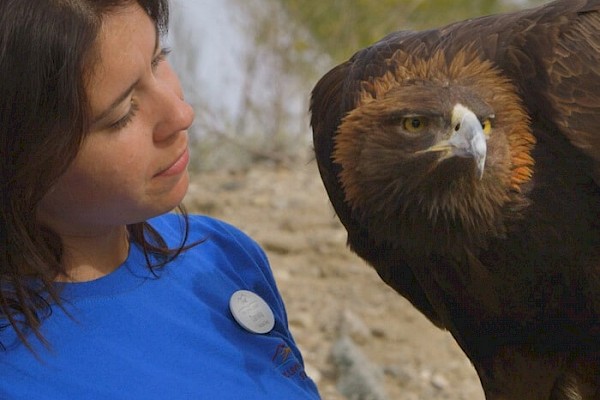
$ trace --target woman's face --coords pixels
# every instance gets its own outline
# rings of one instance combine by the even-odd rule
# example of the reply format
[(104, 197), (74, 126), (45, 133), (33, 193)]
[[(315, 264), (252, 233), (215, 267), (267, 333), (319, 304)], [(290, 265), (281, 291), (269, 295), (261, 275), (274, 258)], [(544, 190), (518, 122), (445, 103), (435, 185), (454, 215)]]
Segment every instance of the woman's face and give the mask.
[(92, 131), (86, 138), (74, 162), (40, 204), (38, 215), (41, 221), (60, 234), (94, 234), (103, 229), (139, 222), (171, 210), (182, 201), (188, 186), (188, 129), (194, 118), (193, 110), (184, 100), (178, 78), (167, 61), (160, 46), (155, 25), (139, 5), (135, 3), (105, 16), (98, 41), (100, 60), (91, 75), (87, 88), (94, 120)]

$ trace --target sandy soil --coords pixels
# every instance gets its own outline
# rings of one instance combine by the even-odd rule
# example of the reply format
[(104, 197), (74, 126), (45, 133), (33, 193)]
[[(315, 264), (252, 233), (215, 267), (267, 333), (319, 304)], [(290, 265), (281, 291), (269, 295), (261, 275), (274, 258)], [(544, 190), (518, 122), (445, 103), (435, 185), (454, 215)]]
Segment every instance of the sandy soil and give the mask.
[(346, 248), (346, 232), (336, 218), (323, 187), (314, 161), (291, 166), (258, 165), (241, 172), (222, 171), (194, 174), (186, 203), (189, 211), (212, 215), (238, 226), (261, 244), (267, 252), (282, 295), (286, 303), (292, 331), (303, 353), (308, 371), (319, 387), (323, 400), (347, 400), (337, 387), (338, 371), (331, 357), (332, 347), (344, 333), (349, 334), (365, 356), (382, 371), (382, 381), (389, 399), (457, 399), (482, 400), (483, 395), (473, 368), (449, 334), (434, 327), (407, 302), (384, 284), (373, 270)]

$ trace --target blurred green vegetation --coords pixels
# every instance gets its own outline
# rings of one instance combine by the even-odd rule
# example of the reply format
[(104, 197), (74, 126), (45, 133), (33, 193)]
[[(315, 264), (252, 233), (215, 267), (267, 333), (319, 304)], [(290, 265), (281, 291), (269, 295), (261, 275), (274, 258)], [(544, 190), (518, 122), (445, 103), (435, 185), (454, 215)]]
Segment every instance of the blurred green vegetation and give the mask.
[[(523, 7), (504, 0), (279, 0), (291, 16), (309, 30), (321, 50), (328, 54), (337, 62), (345, 60), (357, 50), (378, 40), (387, 34), (399, 30), (413, 30), (439, 27), (450, 22), (483, 15), (514, 10)], [(539, 0), (526, 2), (530, 5), (543, 3)], [(303, 47), (305, 43), (299, 42), (296, 46)]]

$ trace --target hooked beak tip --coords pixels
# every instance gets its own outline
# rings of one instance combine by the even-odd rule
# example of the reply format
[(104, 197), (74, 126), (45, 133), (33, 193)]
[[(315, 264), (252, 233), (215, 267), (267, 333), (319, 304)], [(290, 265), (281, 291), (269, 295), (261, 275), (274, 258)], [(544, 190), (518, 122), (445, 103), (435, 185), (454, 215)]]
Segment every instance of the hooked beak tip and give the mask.
[(477, 162), (477, 172), (479, 180), (482, 180), (484, 172), (485, 162), (485, 158), (483, 158), (483, 159)]

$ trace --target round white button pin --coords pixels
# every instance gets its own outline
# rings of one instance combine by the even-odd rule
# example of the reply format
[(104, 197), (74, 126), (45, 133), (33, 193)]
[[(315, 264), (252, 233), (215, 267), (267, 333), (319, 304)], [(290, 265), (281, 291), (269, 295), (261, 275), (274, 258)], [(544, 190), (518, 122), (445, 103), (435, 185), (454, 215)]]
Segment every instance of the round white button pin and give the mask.
[(229, 302), (230, 310), (237, 323), (250, 332), (260, 334), (264, 334), (269, 332), (273, 329), (275, 322), (274, 315), (268, 304), (259, 296), (252, 292), (245, 290), (239, 290), (232, 295)]

